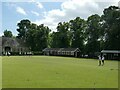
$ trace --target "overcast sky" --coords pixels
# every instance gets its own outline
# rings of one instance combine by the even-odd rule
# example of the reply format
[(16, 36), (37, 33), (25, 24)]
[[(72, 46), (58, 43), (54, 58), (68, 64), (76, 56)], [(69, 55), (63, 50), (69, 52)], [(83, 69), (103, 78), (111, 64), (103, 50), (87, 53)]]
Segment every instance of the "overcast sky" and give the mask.
[(13, 0), (15, 1), (8, 0), (4, 0), (4, 3), (3, 0), (0, 4), (0, 9), (1, 7), (0, 13), (1, 11), (2, 19), (0, 16), (0, 22), (2, 22), (2, 27), (0, 33), (1, 36), (2, 34), (2, 32), (7, 29), (12, 31), (14, 35), (17, 35), (17, 30), (16, 32), (17, 27), (17, 23), (21, 21), (19, 20), (25, 19), (29, 19), (30, 21), (39, 25), (40, 24), (44, 24), (54, 31), (56, 31), (56, 27), (59, 22), (68, 21), (75, 18), (76, 17), (80, 17), (84, 19), (88, 19), (86, 18), (93, 14), (97, 14), (101, 15), (104, 9), (104, 8), (108, 8), (109, 6), (114, 5), (118, 6), (118, 4), (119, 0), (84, 0), (30, 0), (27, 2), (28, 0), (24, 1), (26, 0)]

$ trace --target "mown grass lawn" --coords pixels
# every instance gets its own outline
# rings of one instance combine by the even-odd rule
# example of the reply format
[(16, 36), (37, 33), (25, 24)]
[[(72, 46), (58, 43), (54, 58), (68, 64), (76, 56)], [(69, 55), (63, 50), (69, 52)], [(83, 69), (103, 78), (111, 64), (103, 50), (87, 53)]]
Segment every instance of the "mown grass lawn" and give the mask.
[(3, 68), (2, 75), (3, 75), (2, 80), (2, 87), (5, 88), (118, 88), (118, 61), (105, 61), (105, 65), (103, 66), (98, 66), (98, 61), (95, 59), (86, 59), (76, 58), (62, 57), (42, 56), (11, 56), (9, 57), (2, 57), (2, 64)]

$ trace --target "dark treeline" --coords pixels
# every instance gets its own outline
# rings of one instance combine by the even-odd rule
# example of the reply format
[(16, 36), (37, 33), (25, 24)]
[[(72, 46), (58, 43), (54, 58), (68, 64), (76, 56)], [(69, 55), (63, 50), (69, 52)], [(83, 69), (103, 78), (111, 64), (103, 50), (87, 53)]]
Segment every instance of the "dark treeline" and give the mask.
[[(120, 50), (120, 45), (119, 47), (120, 41), (120, 8), (115, 6), (111, 6), (103, 10), (103, 15), (99, 16), (98, 14), (92, 15), (87, 18), (87, 20), (85, 20), (79, 17), (77, 17), (73, 20), (71, 20), (68, 22), (59, 22), (57, 27), (57, 31), (55, 32), (51, 32), (51, 30), (46, 26), (43, 25), (45, 24), (37, 25), (33, 23), (32, 24), (30, 20), (21, 20), (17, 25), (18, 27), (17, 32), (18, 30), (18, 34), (17, 38), (22, 39), (32, 51), (41, 51), (45, 48), (47, 47), (58, 48), (79, 48), (83, 54), (87, 54), (90, 56), (94, 55), (96, 51), (97, 52), (98, 52), (104, 49), (115, 50)], [(5, 33), (11, 34), (10, 32), (6, 30), (4, 33), (5, 36), (9, 36), (11, 37), (13, 35), (6, 35)]]

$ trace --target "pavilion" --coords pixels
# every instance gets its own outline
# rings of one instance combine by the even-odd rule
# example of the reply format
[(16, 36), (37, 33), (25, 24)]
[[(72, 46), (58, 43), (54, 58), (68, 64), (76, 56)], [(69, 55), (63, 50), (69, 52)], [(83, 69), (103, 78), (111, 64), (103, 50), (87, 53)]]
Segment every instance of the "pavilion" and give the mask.
[(68, 56), (79, 57), (80, 56), (80, 52), (79, 48), (46, 48), (43, 50), (44, 54), (44, 55), (48, 55), (59, 56)]

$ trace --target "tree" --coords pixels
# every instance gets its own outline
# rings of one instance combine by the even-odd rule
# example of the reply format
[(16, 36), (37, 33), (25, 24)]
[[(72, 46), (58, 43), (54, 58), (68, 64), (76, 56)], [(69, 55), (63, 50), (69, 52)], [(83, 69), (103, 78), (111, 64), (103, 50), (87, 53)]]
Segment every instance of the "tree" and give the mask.
[(68, 22), (64, 22), (62, 23), (61, 21), (59, 24), (58, 22), (57, 31), (58, 32), (53, 32), (52, 37), (52, 47), (61, 48), (66, 48), (70, 47), (70, 38), (69, 31), (70, 33), (69, 28), (69, 23)]
[(44, 26), (44, 24), (39, 25), (39, 26), (33, 23), (30, 22), (32, 21), (26, 20), (21, 20), (20, 23), (16, 24), (18, 25), (18, 30), (17, 28), (18, 34), (17, 38), (21, 39), (26, 43), (29, 48), (31, 48), (32, 51), (41, 51), (45, 48), (48, 47), (49, 41), (48, 43), (49, 39), (49, 35), (50, 29), (46, 26)]
[(89, 56), (93, 57), (95, 53), (95, 52), (99, 52), (100, 50), (100, 42), (98, 41), (100, 38), (101, 34), (100, 31), (101, 33), (100, 29), (101, 31), (101, 26), (100, 22), (101, 18), (99, 15), (95, 14), (96, 15), (90, 15), (92, 16), (88, 17), (87, 22), (87, 27), (86, 32), (87, 38), (86, 36), (87, 42), (86, 47), (86, 51), (89, 55)]
[(32, 23), (29, 28), (29, 29), (26, 34), (26, 42), (27, 46), (29, 46), (29, 49), (30, 47), (33, 52), (35, 49), (35, 40), (34, 42), (35, 33), (37, 29), (37, 25)]
[(40, 24), (42, 25), (37, 26), (37, 29), (34, 34), (35, 50), (38, 51), (42, 51), (43, 49), (48, 47), (49, 41), (49, 37), (50, 29), (46, 26), (43, 25), (45, 24)]
[(11, 31), (5, 30), (4, 33), (4, 37), (12, 37), (13, 35)]
[(71, 39), (71, 47), (74, 48), (80, 48), (80, 49), (83, 53), (84, 47), (84, 43), (85, 35), (86, 21), (85, 20), (80, 18), (80, 17), (75, 18), (77, 19), (71, 20), (70, 20), (69, 24), (70, 22)]
[(31, 22), (27, 19), (25, 20), (21, 20), (17, 25), (18, 27), (17, 32), (18, 30), (18, 34), (17, 38), (22, 39), (26, 42), (26, 36), (27, 38), (26, 34), (27, 32), (30, 28)]
[(104, 49), (105, 49), (120, 50), (119, 44), (120, 42), (120, 29), (119, 31), (120, 25), (120, 8), (115, 6), (111, 6), (109, 7), (105, 9), (104, 9), (102, 17), (103, 27), (104, 31), (105, 45)]
[(58, 34), (59, 36), (58, 32), (55, 32), (51, 33), (51, 43), (50, 47), (55, 48), (59, 47), (59, 43)]

